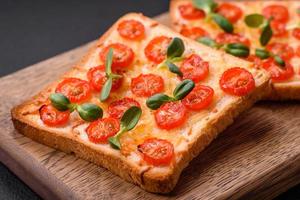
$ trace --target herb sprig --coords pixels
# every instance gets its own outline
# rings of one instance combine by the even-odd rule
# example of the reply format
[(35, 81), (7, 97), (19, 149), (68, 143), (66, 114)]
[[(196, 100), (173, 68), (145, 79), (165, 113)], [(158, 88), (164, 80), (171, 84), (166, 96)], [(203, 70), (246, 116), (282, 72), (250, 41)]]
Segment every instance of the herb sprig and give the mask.
[(102, 88), (100, 96), (100, 101), (102, 102), (106, 100), (109, 96), (112, 86), (113, 80), (118, 79), (123, 77), (121, 75), (112, 73), (111, 67), (113, 58), (113, 50), (114, 49), (110, 48), (106, 57), (105, 64), (105, 71), (107, 79)]
[(184, 53), (185, 49), (184, 43), (183, 42), (181, 38), (176, 37), (174, 38), (173, 38), (167, 49), (167, 59), (160, 64), (159, 67), (163, 67), (164, 66), (168, 67), (169, 71), (176, 74), (181, 77), (183, 76), (183, 75), (179, 68), (174, 62), (178, 62), (182, 60), (183, 59), (182, 54)]
[(285, 62), (279, 55), (275, 54), (272, 53), (265, 49), (261, 49), (257, 48), (256, 50), (255, 48), (255, 55), (259, 57), (259, 58), (263, 60), (268, 58), (272, 57), (277, 64), (281, 67), (285, 67)]
[(52, 93), (50, 96), (50, 100), (53, 107), (60, 111), (65, 111), (70, 110), (68, 111), (72, 112), (75, 110), (77, 111), (80, 117), (84, 120), (89, 122), (92, 121), (102, 118), (103, 114), (103, 110), (98, 106), (94, 104), (90, 103), (85, 103), (80, 105), (78, 104), (71, 103), (69, 99), (67, 97), (60, 93)]
[(147, 99), (146, 103), (147, 107), (153, 110), (154, 110), (158, 109), (161, 105), (168, 102), (177, 101), (182, 99), (186, 96), (192, 91), (195, 86), (195, 84), (192, 80), (186, 79), (177, 85), (173, 92), (173, 97), (171, 97), (162, 93), (159, 93), (152, 96)]
[(108, 140), (111, 146), (115, 149), (121, 149), (120, 138), (124, 133), (129, 131), (133, 129), (135, 127), (139, 120), (142, 113), (142, 112), (141, 108), (134, 106), (132, 107), (130, 107), (123, 115), (120, 122), (120, 129), (117, 134), (112, 137), (111, 136)]
[(211, 19), (221, 28), (226, 32), (228, 33), (232, 33), (234, 29), (233, 26), (228, 19), (227, 19), (223, 16), (215, 12), (218, 5), (214, 0), (193, 0), (193, 4), (195, 8), (202, 9), (206, 14), (206, 20), (210, 20)]
[[(263, 47), (267, 45), (271, 39), (273, 35), (273, 32), (270, 24), (273, 19), (272, 17), (268, 19), (263, 16), (263, 15), (254, 13), (256, 14), (250, 14), (245, 17), (245, 21), (246, 25), (252, 28), (257, 28), (261, 29), (260, 43)], [(264, 48), (256, 48), (255, 51), (255, 55), (262, 59), (263, 60), (272, 57), (277, 64), (281, 67), (285, 67), (285, 61), (278, 55), (272, 53)]]
[(232, 55), (239, 57), (248, 57), (250, 52), (250, 51), (249, 47), (241, 43), (220, 44), (214, 40), (208, 37), (201, 37), (197, 39), (197, 41), (203, 44), (211, 47), (217, 49), (222, 49), (226, 52)]
[(264, 15), (258, 14), (250, 14), (245, 17), (245, 21), (246, 25), (252, 28), (257, 28), (261, 29), (260, 43), (262, 46), (266, 46), (269, 42), (271, 39), (273, 35), (273, 32), (270, 24), (273, 19), (272, 17), (268, 19), (263, 16)]

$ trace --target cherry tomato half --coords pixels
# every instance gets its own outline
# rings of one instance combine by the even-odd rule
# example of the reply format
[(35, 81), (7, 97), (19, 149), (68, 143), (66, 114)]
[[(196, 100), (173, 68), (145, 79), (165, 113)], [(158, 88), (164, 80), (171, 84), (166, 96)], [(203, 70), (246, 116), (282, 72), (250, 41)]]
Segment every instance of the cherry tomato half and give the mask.
[(189, 20), (193, 20), (200, 19), (205, 17), (205, 12), (202, 10), (200, 10), (196, 8), (190, 3), (186, 4), (184, 4), (179, 6), (179, 8), (178, 8), (180, 13), (183, 18)]
[(287, 44), (283, 43), (276, 42), (272, 43), (271, 43), (266, 46), (266, 49), (276, 55), (282, 56), (280, 57), (285, 60), (290, 60), (295, 54), (294, 49)]
[(145, 48), (144, 52), (147, 59), (153, 62), (158, 64), (162, 62), (166, 57), (167, 49), (171, 41), (171, 38), (164, 36), (159, 36), (152, 39)]
[(294, 75), (294, 71), (292, 66), (290, 63), (286, 61), (285, 63), (285, 67), (282, 68), (276, 64), (273, 58), (270, 58), (263, 62), (263, 68), (269, 72), (272, 80), (273, 82), (277, 82), (284, 81), (289, 79)]
[(296, 54), (299, 58), (300, 56), (300, 44), (297, 48)]
[(167, 129), (167, 130), (175, 128), (181, 125), (186, 121), (186, 117), (187, 111), (184, 105), (179, 101), (177, 102), (169, 102), (165, 104), (162, 105), (159, 109), (155, 111), (155, 119), (158, 126), (159, 127), (162, 129)]
[(286, 28), (286, 24), (281, 22), (275, 21), (271, 21), (271, 27), (273, 31), (273, 36), (276, 37), (284, 37), (288, 35), (288, 32)]
[(221, 15), (228, 19), (231, 23), (235, 23), (236, 22), (242, 17), (243, 13), (242, 9), (239, 7), (233, 4), (229, 3), (223, 3), (217, 8), (217, 12)]
[(182, 101), (183, 104), (188, 108), (192, 110), (199, 110), (207, 108), (212, 102), (213, 101), (214, 91), (211, 87), (202, 85), (196, 85), (196, 86)]
[(124, 20), (120, 22), (117, 29), (119, 33), (123, 38), (133, 40), (139, 40), (144, 38), (145, 34), (145, 29), (144, 25), (140, 22), (136, 20)]
[(284, 23), (288, 22), (289, 18), (289, 12), (286, 6), (280, 5), (270, 5), (263, 8), (262, 12), (265, 17), (269, 19), (269, 18), (273, 17), (275, 21), (276, 21)]
[(297, 28), (293, 29), (292, 35), (297, 39), (300, 40), (300, 28)]
[[(95, 67), (91, 68), (90, 68), (87, 74), (87, 76), (91, 86), (93, 87), (93, 89), (99, 92), (102, 88), (107, 79), (105, 71), (105, 67), (103, 65)], [(123, 79), (121, 78), (119, 79), (114, 79), (112, 85), (112, 91), (114, 91), (121, 87), (122, 81)], [(122, 73), (116, 72), (113, 73), (120, 74)]]
[(247, 38), (239, 34), (222, 33), (219, 33), (216, 37), (216, 42), (222, 44), (240, 43), (241, 43), (247, 46), (250, 46), (250, 40)]
[(61, 93), (67, 97), (73, 103), (77, 103), (82, 102), (90, 98), (91, 94), (91, 89), (89, 83), (87, 81), (76, 78), (67, 78), (57, 85), (55, 92), (57, 93)]
[(65, 124), (68, 122), (70, 114), (70, 111), (65, 111), (63, 112), (56, 109), (51, 105), (44, 105), (40, 108), (39, 112), (40, 114), (40, 118), (43, 122), (45, 124), (49, 126), (60, 126)]
[(90, 141), (97, 144), (100, 143), (106, 143), (108, 139), (108, 138), (113, 136), (119, 131), (120, 125), (118, 120), (113, 118), (102, 118), (90, 123), (88, 127), (86, 128), (86, 132)]
[(166, 165), (170, 164), (174, 156), (174, 149), (173, 144), (166, 140), (162, 139), (152, 138), (150, 138), (145, 140), (142, 144), (138, 145), (138, 150), (142, 155), (143, 159), (149, 164), (156, 166)]
[(190, 28), (186, 27), (183, 27), (180, 32), (183, 36), (196, 40), (198, 38), (204, 37), (205, 36), (209, 36), (209, 34), (203, 29), (199, 27), (194, 27)]
[(123, 44), (119, 43), (113, 43), (103, 48), (99, 55), (100, 55), (100, 59), (105, 63), (106, 57), (110, 48), (114, 49), (113, 50), (113, 58), (112, 67), (117, 68), (127, 67), (133, 62), (134, 58), (134, 54), (133, 50), (129, 47)]
[(190, 79), (194, 81), (196, 83), (206, 78), (209, 72), (209, 63), (203, 60), (201, 57), (196, 54), (192, 54), (183, 61), (181, 66), (180, 69), (183, 74), (182, 80), (183, 79)]
[(221, 89), (225, 92), (229, 94), (239, 96), (243, 96), (249, 94), (255, 87), (255, 81), (252, 74), (248, 71), (245, 69), (237, 67), (233, 68), (231, 68), (227, 70), (223, 73), (219, 82), (220, 84)]
[(131, 92), (140, 97), (148, 97), (160, 92), (162, 92), (164, 88), (164, 82), (161, 76), (152, 74), (142, 74), (137, 77), (132, 79), (131, 82)]
[(109, 116), (117, 119), (121, 119), (121, 118), (126, 110), (133, 106), (134, 106), (140, 107), (140, 104), (138, 102), (131, 98), (126, 97), (119, 100), (117, 100), (111, 103), (108, 108), (108, 112)]

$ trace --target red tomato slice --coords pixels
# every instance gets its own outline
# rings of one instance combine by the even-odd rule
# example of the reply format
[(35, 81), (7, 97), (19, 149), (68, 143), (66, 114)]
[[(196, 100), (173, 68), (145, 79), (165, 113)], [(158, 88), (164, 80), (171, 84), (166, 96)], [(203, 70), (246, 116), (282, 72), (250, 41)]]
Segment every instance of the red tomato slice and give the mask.
[(258, 57), (255, 55), (249, 55), (247, 59), (246, 57), (246, 60), (251, 62), (254, 63), (254, 67), (257, 68), (261, 68), (262, 66), (262, 60)]
[(166, 140), (162, 139), (152, 138), (150, 138), (145, 140), (143, 144), (138, 145), (138, 150), (142, 155), (143, 158), (147, 163), (155, 166), (168, 165), (170, 164), (174, 156), (174, 149), (173, 144)]
[(270, 5), (264, 8), (263, 8), (262, 12), (265, 17), (269, 19), (269, 18), (273, 17), (274, 20), (280, 22), (284, 23), (288, 22), (289, 18), (289, 12), (286, 6), (280, 5)]
[(147, 59), (153, 62), (158, 64), (162, 62), (166, 57), (167, 49), (171, 41), (171, 38), (164, 36), (159, 36), (152, 39), (145, 48), (144, 52)]
[(196, 54), (192, 54), (184, 60), (180, 68), (180, 69), (183, 74), (183, 79), (190, 79), (194, 81), (196, 83), (206, 78), (209, 72), (209, 63), (205, 61), (203, 61), (201, 57)]
[(127, 67), (133, 62), (134, 58), (134, 54), (133, 50), (129, 47), (123, 44), (119, 43), (114, 43), (112, 44), (111, 44), (102, 49), (102, 50), (99, 55), (100, 55), (100, 59), (105, 63), (106, 57), (109, 50), (111, 47), (113, 50), (113, 58), (112, 67), (117, 68)]
[(156, 75), (152, 74), (142, 74), (137, 77), (132, 79), (131, 84), (131, 92), (140, 97), (148, 97), (160, 92), (162, 92), (164, 88), (164, 82), (161, 76)]
[(144, 38), (145, 34), (145, 29), (144, 25), (140, 22), (135, 20), (124, 20), (120, 22), (117, 29), (119, 33), (123, 38), (133, 40), (139, 40)]
[(59, 111), (56, 109), (51, 105), (43, 105), (39, 110), (40, 115), (40, 119), (44, 122), (43, 123), (49, 126), (59, 126), (64, 125), (68, 122), (70, 114), (70, 111), (65, 111), (63, 112)]
[(155, 119), (158, 126), (159, 127), (162, 129), (167, 129), (167, 130), (175, 128), (181, 125), (186, 121), (186, 117), (187, 111), (184, 105), (179, 101), (180, 102), (169, 102), (163, 105), (157, 110), (155, 112)]
[(109, 116), (117, 119), (121, 119), (121, 118), (126, 110), (133, 106), (134, 106), (140, 107), (140, 104), (138, 102), (131, 98), (126, 97), (119, 100), (117, 100), (111, 103), (108, 108), (108, 112)]
[(286, 60), (290, 60), (295, 54), (294, 49), (287, 44), (283, 43), (273, 42), (275, 43), (271, 43), (266, 46), (266, 49), (274, 54), (278, 55), (282, 57), (282, 59)]
[(89, 83), (87, 81), (76, 78), (67, 78), (57, 85), (55, 92), (57, 93), (61, 93), (67, 97), (68, 97), (71, 102), (73, 103), (77, 103), (82, 102), (90, 98), (91, 94), (91, 89)]
[(250, 42), (249, 39), (239, 34), (222, 33), (221, 33), (216, 36), (216, 42), (220, 44), (224, 44), (237, 43), (241, 43), (247, 46), (250, 46)]
[(202, 85), (197, 85), (182, 101), (183, 104), (188, 108), (192, 110), (199, 110), (207, 108), (212, 102), (213, 101), (214, 91), (211, 87)]
[(198, 38), (204, 37), (205, 36), (209, 36), (209, 34), (203, 29), (199, 27), (194, 27), (190, 28), (186, 27), (183, 27), (180, 32), (183, 36), (196, 40)]
[(97, 144), (100, 143), (106, 143), (108, 139), (108, 138), (113, 136), (119, 131), (120, 125), (118, 120), (113, 118), (102, 118), (90, 123), (88, 127), (86, 129), (87, 134), (90, 141)]
[(297, 28), (293, 29), (292, 35), (297, 39), (300, 40), (300, 28)]
[(299, 58), (300, 56), (300, 44), (297, 48), (296, 54)]
[(242, 9), (239, 7), (233, 4), (229, 3), (223, 3), (217, 8), (217, 12), (221, 15), (228, 19), (231, 23), (235, 23), (236, 22), (242, 17), (243, 13)]
[(288, 62), (287, 61), (285, 62), (286, 66), (283, 68), (279, 67), (275, 62), (273, 58), (270, 58), (263, 62), (263, 68), (269, 72), (271, 76), (272, 81), (275, 82), (279, 82), (284, 81), (289, 79), (294, 75), (294, 71), (292, 65)]
[(193, 20), (200, 19), (205, 17), (205, 12), (202, 10), (200, 10), (196, 8), (190, 3), (186, 4), (184, 4), (179, 6), (179, 8), (178, 8), (180, 13), (183, 18), (189, 20)]
[(227, 70), (223, 73), (219, 82), (221, 89), (225, 92), (229, 94), (239, 96), (243, 96), (249, 94), (255, 87), (255, 81), (252, 74), (248, 71), (245, 69), (237, 67), (233, 68), (231, 68)]
[[(93, 89), (99, 92), (102, 88), (107, 79), (105, 71), (105, 67), (103, 65), (95, 67), (91, 68), (90, 68), (87, 74), (87, 76), (91, 86), (93, 87)], [(121, 86), (123, 78), (119, 78), (121, 79), (114, 79), (113, 82), (112, 87), (112, 91), (118, 90), (117, 89)], [(113, 73), (120, 74), (119, 72), (115, 72)]]
[(273, 36), (276, 37), (284, 37), (288, 35), (288, 31), (286, 29), (286, 24), (284, 23), (279, 22), (275, 21), (272, 21), (271, 23), (271, 27), (273, 31)]

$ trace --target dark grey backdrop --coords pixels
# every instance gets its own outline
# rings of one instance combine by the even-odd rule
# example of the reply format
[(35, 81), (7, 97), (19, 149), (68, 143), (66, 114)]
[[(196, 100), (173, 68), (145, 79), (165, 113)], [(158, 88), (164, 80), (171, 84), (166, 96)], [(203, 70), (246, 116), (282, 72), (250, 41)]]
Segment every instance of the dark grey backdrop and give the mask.
[[(0, 0), (0, 77), (8, 74), (73, 48), (95, 39), (109, 27), (114, 21), (127, 12), (142, 12), (148, 16), (154, 16), (168, 10), (168, 0), (82, 0), (47, 0), (18, 0)], [(4, 166), (0, 163), (0, 199), (38, 199), (40, 198)], [(300, 199), (300, 186), (299, 186), (278, 197), (281, 199)]]

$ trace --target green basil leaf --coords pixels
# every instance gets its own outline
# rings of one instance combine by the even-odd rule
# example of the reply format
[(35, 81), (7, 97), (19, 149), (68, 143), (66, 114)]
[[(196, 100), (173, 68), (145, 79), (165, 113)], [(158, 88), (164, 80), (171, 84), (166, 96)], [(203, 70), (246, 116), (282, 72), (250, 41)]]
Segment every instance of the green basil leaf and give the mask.
[(179, 68), (180, 67), (178, 67), (174, 64), (171, 62), (167, 60), (165, 63), (167, 66), (170, 72), (171, 70), (171, 72), (176, 74), (181, 77), (183, 76), (183, 75)]
[(141, 108), (134, 106), (132, 107), (130, 107), (123, 115), (121, 119), (121, 127), (119, 132), (114, 136), (109, 138), (108, 140), (111, 146), (115, 149), (121, 149), (120, 138), (123, 133), (131, 130), (135, 127), (139, 120), (142, 113), (142, 112)]
[(281, 67), (285, 67), (285, 62), (280, 56), (276, 55), (273, 57), (276, 63)]
[(260, 37), (260, 42), (262, 46), (266, 46), (271, 39), (273, 35), (273, 32), (270, 25), (270, 22), (268, 22), (264, 28), (263, 27), (262, 33)]
[(210, 13), (214, 11), (216, 9), (217, 5), (217, 3), (213, 0), (193, 0), (193, 4), (195, 8), (196, 6), (196, 8), (204, 10), (206, 13)]
[(265, 19), (263, 15), (257, 14), (251, 14), (246, 16), (244, 22), (245, 20), (246, 25), (253, 28), (257, 28), (262, 25), (265, 21)]
[(174, 89), (173, 94), (173, 95), (176, 100), (180, 100), (184, 98), (186, 96), (192, 91), (195, 86), (195, 84), (192, 80), (186, 79), (187, 80), (183, 80), (180, 84), (176, 85), (178, 86)]
[(196, 41), (203, 44), (207, 46), (209, 46), (213, 48), (216, 48), (218, 45), (214, 40), (208, 37), (202, 37), (195, 39), (198, 40)]
[(105, 71), (107, 76), (111, 76), (109, 75), (112, 73), (111, 68), (113, 57), (113, 50), (114, 49), (110, 48), (107, 54), (105, 62)]
[(167, 58), (170, 59), (177, 57), (183, 56), (182, 55), (185, 49), (184, 43), (183, 43), (182, 39), (181, 39), (177, 37), (175, 37), (169, 45), (167, 51)]
[(232, 33), (234, 29), (233, 26), (226, 18), (219, 14), (214, 13), (210, 16), (212, 16), (212, 18), (220, 27), (221, 28), (226, 32), (228, 33)]
[(103, 117), (103, 113), (102, 109), (98, 106), (94, 104), (88, 103), (86, 103), (78, 106), (77, 107), (77, 111), (81, 118), (86, 121), (93, 121)]
[(299, 16), (300, 14), (300, 6), (299, 8), (297, 8), (296, 12)]
[(256, 49), (255, 51), (255, 55), (262, 59), (266, 59), (270, 57), (270, 53), (266, 50), (262, 49)]
[(133, 129), (135, 127), (139, 120), (142, 113), (141, 107), (133, 106), (126, 110), (121, 119), (121, 129), (124, 129), (125, 131), (129, 131)]
[(108, 141), (112, 148), (119, 150), (121, 149), (121, 145), (119, 141), (119, 137), (115, 136), (114, 137), (110, 137), (108, 140)]
[(250, 51), (249, 47), (243, 44), (239, 43), (231, 43), (233, 44), (229, 44), (225, 46), (225, 51), (230, 54), (238, 57), (248, 57), (250, 52)]
[(167, 102), (173, 101), (174, 100), (173, 98), (161, 93), (157, 94), (156, 94), (150, 97), (146, 100), (146, 103), (147, 107), (153, 110), (154, 110), (158, 109), (161, 105)]
[(109, 96), (112, 86), (113, 79), (111, 78), (113, 77), (109, 77), (106, 81), (102, 88), (100, 96), (100, 101), (102, 102), (106, 100)]
[(180, 56), (182, 57), (176, 57), (169, 59), (167, 59), (171, 62), (179, 62), (185, 59), (183, 58), (185, 57)]
[(60, 93), (54, 93), (50, 95), (50, 99), (51, 103), (56, 109), (60, 111), (64, 111), (69, 110), (69, 106), (71, 103), (67, 97)]
[(227, 45), (226, 48), (233, 49), (237, 49), (248, 50), (249, 52), (249, 47), (241, 43), (231, 43)]
[(226, 52), (234, 56), (239, 57), (248, 57), (249, 55), (249, 50), (239, 49), (225, 49)]

